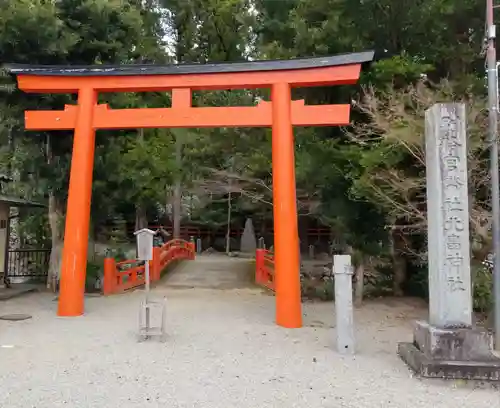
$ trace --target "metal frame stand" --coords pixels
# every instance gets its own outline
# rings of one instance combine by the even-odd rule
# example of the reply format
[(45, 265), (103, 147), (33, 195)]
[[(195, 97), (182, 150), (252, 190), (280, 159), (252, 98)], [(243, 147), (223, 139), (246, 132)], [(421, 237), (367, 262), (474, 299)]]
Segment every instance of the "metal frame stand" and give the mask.
[[(158, 300), (152, 300), (148, 296), (141, 303), (139, 314), (139, 330), (138, 341), (142, 342), (153, 337), (157, 338), (162, 342), (166, 342), (166, 298)], [(160, 326), (151, 326), (151, 319), (155, 314), (156, 312), (160, 312)]]

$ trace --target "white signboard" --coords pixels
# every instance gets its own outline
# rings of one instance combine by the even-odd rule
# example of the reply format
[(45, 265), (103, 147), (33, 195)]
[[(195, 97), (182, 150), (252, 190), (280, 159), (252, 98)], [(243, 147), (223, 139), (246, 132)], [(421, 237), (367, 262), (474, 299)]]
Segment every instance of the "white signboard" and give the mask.
[(156, 233), (150, 229), (144, 228), (139, 230), (134, 233), (137, 239), (137, 246), (138, 254), (137, 256), (138, 260), (142, 260), (147, 261), (152, 260), (153, 256), (153, 237)]

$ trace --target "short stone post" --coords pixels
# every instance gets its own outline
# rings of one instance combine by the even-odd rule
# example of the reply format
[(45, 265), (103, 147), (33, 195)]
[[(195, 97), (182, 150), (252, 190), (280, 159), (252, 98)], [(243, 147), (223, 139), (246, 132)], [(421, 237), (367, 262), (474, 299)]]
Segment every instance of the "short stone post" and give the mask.
[(196, 252), (199, 254), (201, 254), (202, 250), (202, 242), (201, 238), (197, 238), (196, 241)]
[(314, 259), (315, 255), (315, 249), (314, 245), (309, 245), (309, 257), (310, 259)]
[(353, 316), (352, 281), (353, 270), (351, 264), (351, 255), (335, 255), (333, 265), (335, 293), (335, 311), (336, 319), (337, 349), (340, 354), (354, 354), (355, 342)]
[(187, 245), (187, 247), (189, 251), (189, 258), (187, 258), (193, 260), (195, 259), (196, 249), (196, 244), (195, 239), (192, 235)]
[(466, 109), (464, 104), (449, 103), (435, 105), (425, 112), (425, 122), (428, 237), (429, 297), (429, 322), (420, 321), (416, 322), (413, 343), (400, 343), (398, 351), (403, 360), (422, 376), (431, 377), (475, 379), (500, 379), (500, 361), (492, 353), (493, 339), (492, 334), (472, 326), (472, 304), (470, 258), (470, 251), (467, 164)]
[(261, 249), (266, 249), (265, 241), (264, 237), (260, 237), (258, 240), (258, 248)]

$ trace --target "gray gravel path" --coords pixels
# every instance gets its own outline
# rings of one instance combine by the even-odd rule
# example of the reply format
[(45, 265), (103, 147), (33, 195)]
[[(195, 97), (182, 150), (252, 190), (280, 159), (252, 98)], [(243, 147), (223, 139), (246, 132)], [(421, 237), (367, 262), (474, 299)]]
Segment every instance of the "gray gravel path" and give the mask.
[(0, 322), (0, 408), (104, 407), (229, 408), (299, 407), (400, 408), (489, 408), (500, 407), (500, 391), (487, 387), (478, 387), (467, 384), (423, 381), (413, 378), (395, 354), (397, 341), (411, 339), (410, 321), (422, 315), (424, 310), (415, 306), (402, 306), (399, 301), (387, 301), (368, 304), (356, 314), (359, 354), (355, 357), (341, 357), (334, 351), (333, 306), (329, 304), (305, 304), (305, 329), (285, 330), (274, 325), (274, 299), (256, 290), (235, 290), (229, 291), (198, 289), (184, 290), (159, 288), (156, 293), (165, 292), (169, 300), (169, 341), (164, 344), (155, 342), (137, 343), (135, 334), (141, 291), (113, 297), (87, 299), (87, 314), (84, 318), (63, 319), (55, 317), (56, 303), (49, 294), (34, 294), (0, 303), (0, 313), (31, 313), (34, 319), (20, 322)]

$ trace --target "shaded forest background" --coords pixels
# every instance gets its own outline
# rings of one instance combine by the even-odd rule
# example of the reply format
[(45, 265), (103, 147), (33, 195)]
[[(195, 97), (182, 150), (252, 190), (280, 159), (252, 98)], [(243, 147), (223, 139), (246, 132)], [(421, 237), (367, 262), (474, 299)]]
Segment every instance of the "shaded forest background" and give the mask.
[[(322, 225), (331, 228), (330, 246), (352, 254), (355, 263), (369, 281), (395, 295), (427, 295), (425, 173), (423, 149), (424, 110), (439, 101), (465, 101), (469, 112), (469, 173), (472, 253), (476, 308), (487, 309), (491, 302), (491, 276), (482, 264), (491, 248), (491, 225), (487, 165), (484, 47), (484, 1), (475, 0), (0, 0), (0, 62), (39, 64), (105, 64), (217, 62), (318, 56), (374, 49), (380, 58), (365, 71), (358, 86), (297, 90), (294, 98), (304, 98), (307, 103), (353, 103), (352, 125), (346, 128), (301, 128), (295, 130), (297, 188), (300, 225)], [(210, 227), (227, 227), (229, 207), (231, 226), (242, 226), (248, 216), (258, 225), (272, 225), (271, 144), (269, 129), (200, 129), (188, 130), (150, 129), (133, 131), (99, 131), (97, 137), (92, 206), (92, 240), (119, 240), (121, 225), (132, 220), (137, 228), (152, 223), (172, 223), (176, 182), (180, 183), (182, 222)], [(57, 274), (63, 236), (72, 139), (69, 132), (24, 132), (23, 109), (61, 109), (64, 104), (74, 103), (74, 96), (26, 95), (12, 88), (12, 80), (4, 75), (0, 96), (0, 172), (15, 179), (7, 188), (7, 193), (47, 203), (48, 211), (22, 213), (15, 228), (24, 246), (52, 248), (50, 274)], [(254, 105), (258, 99), (270, 99), (267, 91), (195, 92), (194, 106)], [(100, 98), (114, 107), (162, 107), (170, 105), (170, 94), (108, 94)]]

